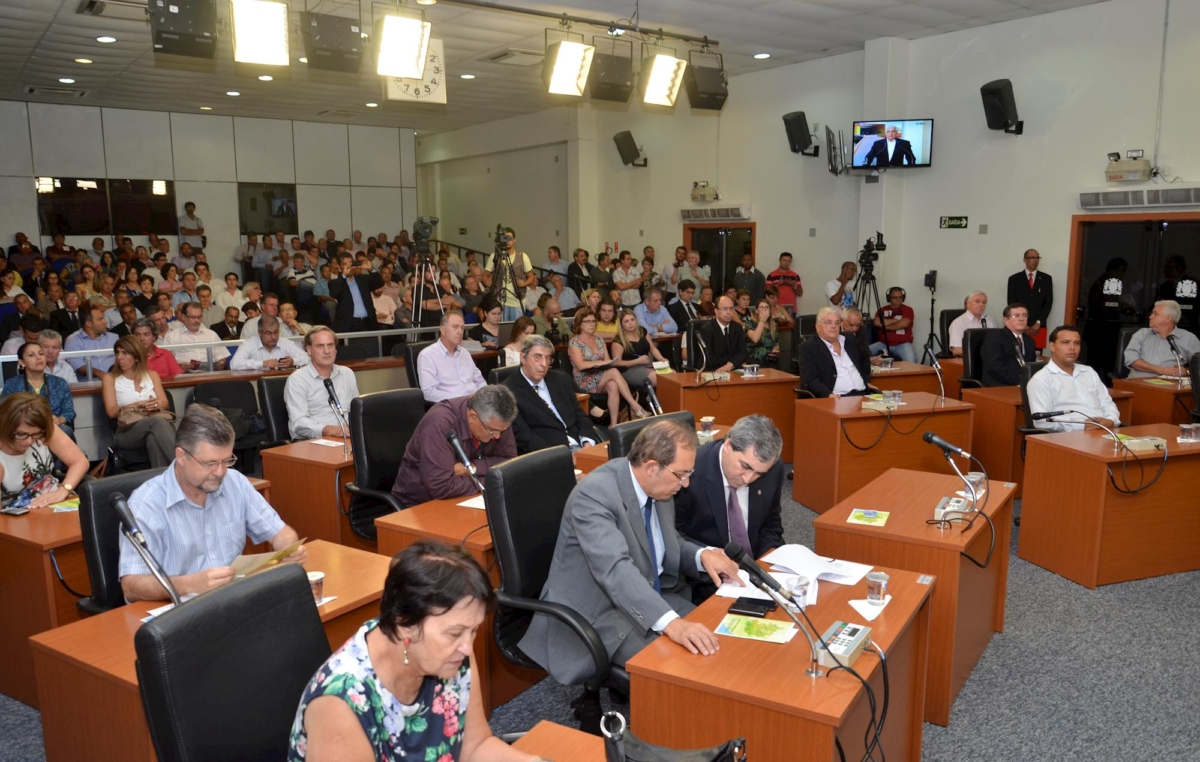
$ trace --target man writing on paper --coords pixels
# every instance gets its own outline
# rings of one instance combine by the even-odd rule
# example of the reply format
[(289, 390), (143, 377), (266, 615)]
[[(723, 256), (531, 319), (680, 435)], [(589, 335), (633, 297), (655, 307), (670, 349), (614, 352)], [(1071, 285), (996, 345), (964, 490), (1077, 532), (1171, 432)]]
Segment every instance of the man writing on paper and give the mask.
[[(230, 565), (241, 553), (248, 537), (252, 543), (269, 542), (273, 550), (279, 551), (299, 541), (297, 534), (233, 466), (234, 431), (227, 418), (219, 410), (202, 404), (191, 404), (179, 425), (175, 445), (175, 459), (163, 473), (147, 481), (130, 495), (129, 505), (149, 548), (180, 595), (205, 592), (234, 580), (234, 572)], [(126, 600), (167, 600), (168, 594), (151, 573), (130, 541), (121, 535), (118, 573)], [(302, 545), (285, 560), (303, 564), (307, 556)]]

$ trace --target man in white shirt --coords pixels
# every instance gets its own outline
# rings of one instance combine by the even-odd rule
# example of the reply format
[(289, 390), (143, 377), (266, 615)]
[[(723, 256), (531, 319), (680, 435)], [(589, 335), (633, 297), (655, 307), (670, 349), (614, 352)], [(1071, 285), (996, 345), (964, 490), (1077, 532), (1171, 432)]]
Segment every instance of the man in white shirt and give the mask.
[[(275, 294), (269, 293), (261, 298), (262, 316), (280, 317), (280, 298)], [(243, 328), (243, 335), (249, 337), (257, 335), (257, 328), (260, 317), (248, 319)], [(299, 332), (291, 328), (286, 323), (281, 326), (281, 336), (300, 336)]]
[(231, 272), (226, 274), (224, 278), (225, 284), (225, 288), (214, 296), (214, 304), (223, 311), (229, 307), (234, 307), (240, 310), (242, 306), (247, 300), (238, 286), (238, 276)]
[(440, 323), (440, 340), (420, 352), (417, 360), (419, 385), (427, 402), (435, 402), (469, 395), (486, 384), (480, 371), (469, 353), (460, 346), (463, 340), (464, 322), (462, 315), (455, 309), (443, 314)]
[(307, 259), (303, 253), (296, 253), (292, 258), (293, 265), (285, 271), (283, 277), (294, 291), (300, 303), (305, 304), (312, 300), (317, 274), (309, 265)]
[(63, 347), (63, 340), (61, 334), (51, 329), (46, 329), (41, 332), (38, 341), (44, 352), (46, 361), (45, 373), (57, 376), (71, 384), (78, 383), (79, 379), (73, 367), (58, 357)]
[(849, 284), (857, 276), (857, 264), (851, 260), (843, 263), (838, 277), (827, 282), (824, 289), (828, 305), (837, 308), (842, 308), (854, 306), (854, 296), (853, 287)]
[[(202, 320), (203, 311), (199, 303), (189, 302), (179, 309), (180, 320), (173, 326), (164, 339), (164, 344), (170, 347), (181, 367), (197, 370), (207, 364), (207, 349), (175, 349), (174, 345), (216, 342), (221, 340), (213, 330), (203, 325)], [(225, 368), (230, 353), (226, 347), (213, 347), (212, 352), (215, 370), (221, 370)]]
[(800, 372), (804, 388), (819, 398), (863, 395), (869, 393), (870, 366), (869, 353), (864, 345), (852, 338), (848, 341), (847, 336), (841, 333), (841, 317), (839, 311), (831, 307), (825, 307), (818, 312), (816, 318), (816, 334), (801, 345), (799, 356)]
[(620, 292), (622, 305), (631, 308), (637, 306), (641, 301), (640, 287), (644, 280), (640, 269), (632, 268), (632, 253), (624, 249), (619, 255), (618, 265), (613, 271), (613, 279)]
[(700, 257), (698, 251), (692, 249), (687, 252), (685, 264), (681, 271), (684, 277), (698, 284), (701, 288), (710, 286), (710, 267), (699, 265)]
[(678, 246), (675, 250), (673, 261), (664, 266), (661, 275), (663, 281), (667, 292), (672, 295), (678, 295), (679, 283), (685, 279), (683, 272), (687, 255), (687, 249), (683, 246)]
[(328, 380), (332, 382), (333, 392), (342, 410), (349, 411), (352, 400), (359, 395), (355, 374), (349, 369), (335, 364), (337, 343), (336, 335), (329, 327), (319, 326), (306, 336), (303, 343), (311, 362), (292, 373), (285, 386), (285, 403), (288, 414), (290, 435), (295, 439), (313, 439), (325, 436), (341, 437), (343, 433), (338, 417), (330, 407), (330, 393), (324, 383)]
[(950, 348), (954, 356), (961, 357), (963, 353), (963, 335), (966, 330), (999, 326), (985, 314), (987, 303), (987, 295), (981, 291), (974, 291), (967, 298), (963, 304), (967, 311), (951, 322), (948, 332)]
[(181, 247), (185, 244), (189, 244), (193, 250), (203, 250), (204, 223), (195, 213), (196, 206), (193, 202), (189, 201), (184, 204), (185, 215), (179, 219), (179, 228)]
[(302, 349), (299, 342), (290, 340), (280, 341), (280, 322), (276, 317), (264, 316), (259, 319), (257, 336), (247, 339), (232, 358), (231, 369), (235, 371), (249, 371), (287, 369), (308, 364), (309, 358)]
[(1095, 371), (1090, 367), (1076, 363), (1081, 347), (1081, 333), (1075, 326), (1063, 325), (1051, 332), (1048, 342), (1052, 360), (1029, 380), (1027, 390), (1031, 413), (1064, 412), (1051, 420), (1035, 420), (1034, 424), (1037, 428), (1058, 432), (1083, 430), (1089, 418), (1109, 428), (1120, 425), (1119, 412), (1108, 391)]

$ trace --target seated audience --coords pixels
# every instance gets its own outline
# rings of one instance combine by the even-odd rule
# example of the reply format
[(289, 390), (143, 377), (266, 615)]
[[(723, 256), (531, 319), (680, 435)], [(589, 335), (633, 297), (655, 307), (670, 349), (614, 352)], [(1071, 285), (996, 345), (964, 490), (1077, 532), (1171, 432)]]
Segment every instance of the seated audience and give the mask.
[(670, 301), (667, 308), (669, 313), (675, 322), (678, 331), (685, 332), (690, 322), (698, 316), (696, 306), (691, 302), (695, 292), (695, 283), (690, 280), (684, 280), (678, 283), (677, 296)]
[(981, 348), (982, 380), (984, 386), (1014, 386), (1020, 383), (1021, 369), (1026, 363), (1037, 361), (1038, 355), (1033, 339), (1027, 333), (1028, 310), (1023, 304), (1011, 304), (1006, 306), (1003, 312), (1004, 329), (992, 332), (987, 335)]
[(47, 363), (45, 350), (38, 341), (31, 341), (21, 345), (16, 351), (18, 358), (18, 373), (4, 383), (0, 398), (23, 392), (29, 392), (44, 397), (50, 408), (55, 425), (68, 437), (74, 440), (74, 424), (76, 416), (72, 395), (67, 381), (60, 377), (47, 373)]
[[(80, 330), (67, 337), (63, 347), (67, 352), (88, 350), (111, 349), (117, 343), (118, 337), (108, 331), (102, 310), (98, 308), (91, 308), (83, 312), (83, 324)], [(90, 357), (92, 373), (107, 372), (112, 366), (115, 358), (106, 354), (101, 354)], [(77, 375), (82, 379), (87, 379), (87, 366), (84, 357), (67, 361), (76, 369)]]
[(18, 349), (24, 344), (31, 342), (36, 343), (40, 337), (41, 333), (47, 326), (36, 311), (30, 309), (22, 318), (19, 324), (19, 330), (16, 335), (3, 341), (0, 345), (0, 354), (7, 355), (17, 354)]
[(78, 295), (72, 291), (67, 293), (63, 298), (64, 307), (50, 314), (50, 327), (57, 331), (65, 337), (69, 337), (82, 328), (83, 316), (80, 310), (80, 301)]
[[(0, 403), (0, 507), (38, 509), (67, 500), (88, 471), (88, 460), (75, 442), (60, 431), (50, 407), (42, 396), (27, 391), (6, 395)], [(54, 474), (56, 459), (62, 462), (67, 470), (61, 483)]]
[(804, 388), (819, 398), (862, 395), (868, 393), (868, 382), (871, 376), (869, 354), (865, 346), (841, 332), (841, 319), (837, 310), (831, 307), (824, 307), (818, 312), (816, 318), (816, 335), (809, 338), (801, 345), (799, 353), (800, 374)]
[(884, 353), (898, 360), (915, 363), (917, 358), (913, 342), (913, 329), (915, 317), (913, 310), (904, 303), (905, 293), (901, 287), (892, 287), (887, 291), (888, 304), (878, 310), (873, 320), (874, 327), (881, 330), (875, 334), (881, 336), (881, 331), (886, 330), (886, 342), (878, 341), (870, 346), (871, 354)]
[(563, 310), (569, 312), (578, 308), (581, 304), (580, 299), (573, 289), (563, 284), (564, 277), (558, 273), (554, 273), (548, 279), (548, 284), (547, 291), (560, 305)]
[(1103, 382), (1092, 368), (1076, 362), (1081, 349), (1081, 332), (1074, 325), (1056, 327), (1050, 334), (1048, 344), (1052, 357), (1045, 367), (1030, 378), (1027, 388), (1030, 412), (1037, 413), (1063, 411), (1063, 415), (1055, 416), (1054, 420), (1035, 420), (1034, 425), (1038, 428), (1056, 432), (1085, 430), (1089, 419), (1111, 428), (1120, 425), (1119, 412)]
[(657, 386), (657, 373), (653, 366), (653, 362), (666, 362), (655, 342), (648, 337), (647, 329), (642, 326), (634, 311), (625, 309), (621, 311), (619, 319), (620, 330), (612, 343), (613, 366), (621, 370), (623, 378), (631, 389), (641, 389), (648, 379), (652, 385)]
[(196, 301), (200, 304), (202, 311), (202, 324), (207, 327), (218, 322), (222, 319), (224, 312), (221, 308), (215, 305), (212, 298), (212, 291), (210, 287), (206, 285), (199, 285), (196, 290)]
[(263, 316), (258, 323), (258, 335), (247, 339), (238, 349), (231, 361), (231, 370), (238, 371), (277, 370), (296, 368), (308, 364), (309, 358), (295, 340), (280, 340), (280, 320), (269, 316)]
[(525, 338), (532, 335), (536, 335), (536, 325), (533, 319), (523, 316), (513, 322), (509, 337), (509, 342), (505, 346), (503, 352), (503, 366), (521, 365), (522, 345)]
[(541, 312), (532, 318), (535, 331), (538, 335), (547, 336), (553, 332), (559, 337), (559, 342), (566, 341), (571, 332), (569, 321), (562, 317), (562, 308), (560, 302), (550, 297), (542, 305)]
[(597, 320), (596, 333), (606, 339), (614, 338), (618, 329), (616, 317), (616, 302), (605, 300), (600, 303), (598, 311), (595, 313)]
[[(710, 626), (681, 618), (694, 609), (685, 576), (697, 579), (709, 578), (715, 586), (727, 579), (741, 585), (736, 564), (719, 549), (702, 547), (677, 533), (673, 498), (694, 473), (697, 447), (695, 431), (674, 421), (666, 420), (650, 424), (637, 435), (627, 458), (614, 458), (583, 478), (567, 501), (542, 600), (571, 607), (594, 625), (614, 665), (624, 667), (628, 659), (664, 635), (693, 654), (713, 655), (721, 646)], [(583, 681), (595, 668), (579, 635), (557, 619), (541, 613), (535, 614), (518, 647), (563, 685)]]
[[(234, 430), (225, 415), (215, 408), (196, 403), (189, 406), (179, 425), (166, 471), (142, 484), (129, 496), (129, 507), (139, 525), (151, 553), (160, 563), (179, 595), (199, 594), (233, 581), (236, 575), (230, 565), (248, 544), (268, 543), (276, 551), (289, 547), (300, 539), (240, 472), (234, 469)], [(118, 573), (126, 600), (165, 600), (169, 595), (151, 573), (130, 541), (121, 535)], [(308, 555), (302, 545), (284, 561), (303, 564)]]
[(117, 420), (117, 430), (113, 437), (116, 446), (125, 450), (144, 450), (153, 468), (166, 466), (171, 462), (175, 438), (174, 420), (159, 375), (147, 367), (145, 349), (135, 336), (127, 336), (117, 340), (113, 353), (115, 360), (114, 371), (101, 376), (102, 397), (107, 417)]
[(587, 289), (582, 294), (582, 299), (583, 305), (591, 309), (593, 313), (597, 313), (603, 298), (599, 290), (595, 289)]
[(470, 329), (468, 333), (469, 337), (483, 345), (485, 349), (497, 349), (500, 344), (500, 325), (503, 309), (501, 302), (489, 294), (480, 302), (479, 309), (481, 322)]
[[(127, 302), (118, 308), (119, 319), (112, 331), (115, 335), (119, 337), (131, 334), (133, 326), (139, 318), (138, 312), (132, 303)], [(106, 315), (106, 323), (109, 322)]]
[[(281, 317), (281, 301), (278, 295), (270, 292), (261, 297), (261, 316)], [(253, 317), (246, 320), (241, 333), (249, 337), (257, 335), (257, 325), (260, 317)], [(281, 336), (301, 336), (300, 332), (289, 327), (284, 323), (281, 327)]]
[[(584, 392), (590, 395), (604, 397), (611, 426), (619, 422), (620, 405), (622, 398), (626, 401), (635, 417), (643, 418), (649, 415), (637, 401), (618, 369), (612, 366), (605, 341), (597, 335), (597, 319), (590, 309), (582, 308), (577, 311), (572, 324), (572, 337), (568, 343), (568, 351), (576, 385)], [(593, 406), (591, 412), (594, 417), (600, 417), (604, 412)]]
[(735, 302), (733, 321), (744, 328), (747, 320), (751, 313), (751, 295), (749, 291), (742, 289), (732, 289), (728, 289), (728, 293)]
[[(247, 299), (243, 295), (242, 291), (238, 286), (238, 275), (232, 272), (228, 272), (224, 278), (225, 288), (215, 293), (214, 298), (214, 303), (221, 308), (235, 307), (240, 309)], [(257, 286), (257, 284), (252, 283), (248, 283), (247, 287), (252, 285)]]
[(0, 273), (0, 304), (9, 303), (19, 296), (28, 296), (21, 286), (16, 282), (19, 275), (16, 270), (10, 268)]
[(467, 470), (447, 440), (448, 432), (455, 431), (463, 448), (475, 467), (477, 478), (482, 482), (489, 468), (517, 456), (517, 449), (511, 426), (517, 415), (517, 404), (510, 389), (499, 385), (487, 385), (468, 395), (440, 401), (425, 413), (408, 443), (391, 493), (407, 508), (433, 500), (473, 495), (478, 492)]
[(63, 348), (61, 334), (51, 329), (46, 329), (40, 333), (38, 343), (43, 349), (46, 361), (46, 372), (62, 379), (69, 384), (76, 383), (78, 378), (74, 370), (66, 361), (58, 358)]
[(299, 337), (307, 335), (313, 328), (311, 324), (300, 322), (298, 318), (298, 312), (296, 306), (289, 302), (282, 302), (279, 307), (279, 319), (281, 326), (281, 335), (290, 335)]
[(1182, 315), (1179, 303), (1173, 300), (1162, 300), (1156, 302), (1149, 318), (1149, 327), (1141, 329), (1131, 337), (1123, 356), (1125, 365), (1130, 369), (1129, 376), (1133, 378), (1162, 375), (1174, 377), (1181, 371), (1185, 377), (1188, 373), (1188, 364), (1192, 355), (1200, 351), (1200, 342), (1194, 333), (1178, 327)]
[(963, 335), (966, 330), (993, 327), (997, 327), (994, 322), (985, 314), (987, 303), (987, 295), (981, 291), (974, 291), (965, 299), (964, 306), (967, 311), (953, 320), (948, 329), (950, 348), (954, 356), (961, 357), (963, 353)]
[(567, 445), (573, 450), (601, 441), (591, 422), (578, 403), (570, 379), (564, 373), (550, 369), (554, 356), (554, 346), (543, 336), (531, 335), (522, 343), (519, 372), (510, 374), (503, 384), (513, 392), (519, 412), (513, 424), (517, 450), (521, 454), (558, 445)]
[[(162, 380), (168, 381), (184, 372), (172, 353), (157, 345), (158, 336), (153, 316), (137, 320), (132, 333), (142, 346), (146, 354), (146, 364), (147, 368), (157, 373)], [(161, 319), (161, 312), (154, 312), (153, 315)]]
[(656, 336), (662, 334), (675, 334), (678, 330), (678, 325), (668, 309), (663, 306), (663, 292), (658, 288), (649, 288), (646, 293), (645, 301), (635, 306), (633, 311), (639, 324), (643, 327), (649, 336)]
[(210, 349), (174, 349), (179, 345), (216, 342), (220, 340), (214, 331), (203, 325), (203, 312), (198, 302), (188, 302), (179, 308), (180, 320), (165, 337), (164, 344), (170, 347), (181, 367), (188, 367), (192, 370), (197, 370), (208, 365), (208, 352), (211, 351), (214, 369), (225, 369), (230, 353), (226, 347), (214, 347)]
[(418, 378), (423, 395), (429, 403), (468, 395), (485, 385), (481, 372), (468, 352), (461, 347), (465, 325), (461, 314), (456, 311), (449, 311), (441, 316), (438, 340), (419, 353), (417, 361)]
[(220, 340), (227, 341), (241, 339), (243, 324), (238, 320), (241, 313), (240, 309), (236, 307), (231, 306), (225, 309), (223, 321), (209, 326), (216, 334)]
[(285, 386), (285, 400), (291, 438), (299, 440), (330, 436), (341, 437), (344, 433), (337, 416), (330, 406), (329, 392), (324, 384), (327, 379), (332, 380), (335, 395), (342, 409), (348, 415), (351, 402), (359, 393), (355, 374), (349, 369), (335, 364), (337, 339), (333, 330), (320, 325), (304, 337), (303, 344), (311, 363), (300, 368), (289, 376)]
[[(62, 285), (58, 283), (52, 283), (47, 285), (43, 292), (43, 296), (37, 300), (36, 306), (40, 313), (50, 319), (58, 311), (66, 308), (63, 289)], [(16, 302), (19, 308), (21, 300), (18, 298)], [(29, 297), (24, 297), (27, 301)]]
[(780, 348), (778, 337), (779, 330), (772, 312), (770, 302), (762, 297), (744, 320), (744, 329), (746, 334), (747, 350), (746, 362), (767, 366), (778, 367)]
[(698, 341), (704, 342), (697, 355), (702, 355), (705, 359), (704, 369), (709, 371), (728, 372), (741, 367), (745, 361), (747, 349), (744, 327), (734, 322), (734, 303), (728, 296), (722, 296), (717, 305), (715, 319), (702, 322), (695, 331)]

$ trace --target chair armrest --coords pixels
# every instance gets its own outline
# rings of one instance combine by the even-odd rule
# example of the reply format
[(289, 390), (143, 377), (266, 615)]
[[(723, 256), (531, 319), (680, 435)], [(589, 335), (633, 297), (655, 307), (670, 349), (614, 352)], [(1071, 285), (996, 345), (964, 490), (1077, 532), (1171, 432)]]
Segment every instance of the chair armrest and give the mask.
[(1022, 435), (1029, 436), (1051, 433), (1050, 431), (1035, 427), (1031, 427), (1019, 426), (1017, 429)]
[(345, 489), (354, 495), (378, 500), (387, 504), (396, 512), (404, 510), (405, 506), (401, 505), (395, 496), (389, 492), (365, 488), (361, 487), (355, 483), (350, 483), (345, 485)]
[(561, 604), (540, 600), (516, 597), (497, 590), (497, 601), (499, 605), (534, 613), (541, 613), (554, 617), (567, 626), (581, 639), (592, 658), (595, 670), (593, 676), (584, 683), (589, 690), (598, 690), (606, 678), (610, 668), (609, 656), (603, 642), (592, 626), (575, 610)]
[(983, 386), (981, 381), (977, 379), (966, 377), (960, 377), (958, 380), (961, 388), (962, 387), (982, 388)]
[(100, 604), (93, 597), (86, 597), (76, 601), (76, 606), (78, 610), (86, 616), (93, 616), (111, 610), (108, 606)]

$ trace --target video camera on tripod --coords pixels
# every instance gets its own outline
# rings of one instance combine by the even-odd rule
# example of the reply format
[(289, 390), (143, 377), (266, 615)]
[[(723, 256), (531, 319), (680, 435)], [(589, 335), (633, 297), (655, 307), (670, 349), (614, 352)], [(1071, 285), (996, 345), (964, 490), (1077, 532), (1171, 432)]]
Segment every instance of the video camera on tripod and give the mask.
[(432, 264), (432, 253), (429, 247), (429, 242), (439, 221), (438, 217), (418, 217), (413, 224), (413, 237), (414, 252), (422, 264)]
[(863, 249), (859, 253), (858, 264), (861, 271), (865, 274), (873, 273), (874, 266), (879, 258), (879, 253), (887, 250), (887, 246), (884, 240), (882, 232), (877, 231), (875, 239), (868, 238), (865, 242)]

